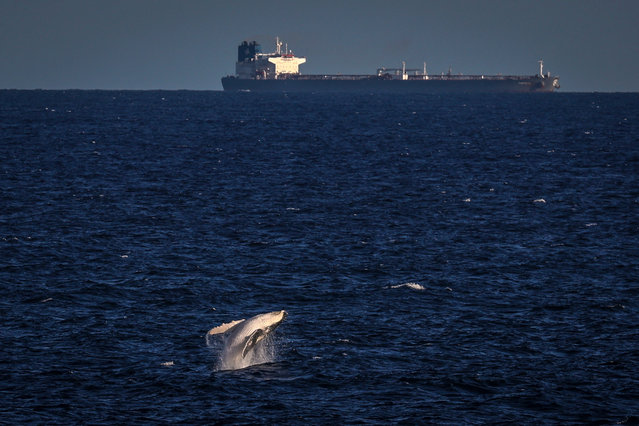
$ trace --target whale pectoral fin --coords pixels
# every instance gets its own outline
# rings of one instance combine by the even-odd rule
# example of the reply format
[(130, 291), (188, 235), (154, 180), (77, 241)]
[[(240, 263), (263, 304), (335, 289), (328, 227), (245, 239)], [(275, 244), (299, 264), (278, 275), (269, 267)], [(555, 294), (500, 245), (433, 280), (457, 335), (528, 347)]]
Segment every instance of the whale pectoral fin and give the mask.
[(246, 340), (242, 353), (243, 359), (249, 351), (260, 341), (267, 335), (262, 329), (258, 329), (253, 332)]
[(242, 319), (223, 324), (219, 326), (213, 328), (208, 331), (207, 336), (210, 336), (219, 334), (223, 334), (225, 333), (237, 325), (246, 320)]

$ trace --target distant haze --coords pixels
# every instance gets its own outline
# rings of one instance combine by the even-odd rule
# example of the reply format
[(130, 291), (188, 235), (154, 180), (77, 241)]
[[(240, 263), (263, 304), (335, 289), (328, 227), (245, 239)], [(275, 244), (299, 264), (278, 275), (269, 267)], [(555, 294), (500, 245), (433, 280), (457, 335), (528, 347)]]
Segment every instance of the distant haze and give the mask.
[(449, 0), (445, 1), (411, 0), (236, 1), (100, 0), (21, 1), (0, 0), (0, 88), (87, 89), (178, 89), (221, 90), (220, 77), (234, 73), (237, 44), (243, 40), (257, 40), (266, 52), (274, 49), (274, 39), (278, 35), (296, 55), (307, 56), (307, 63), (301, 66), (302, 73), (374, 73), (379, 66), (399, 67), (404, 59), (410, 68), (422, 68), (425, 60), (430, 73), (446, 72), (451, 65), (453, 73), (476, 74), (535, 74), (538, 70), (538, 59), (544, 59), (545, 70), (561, 77), (561, 91), (639, 91), (639, 0)]

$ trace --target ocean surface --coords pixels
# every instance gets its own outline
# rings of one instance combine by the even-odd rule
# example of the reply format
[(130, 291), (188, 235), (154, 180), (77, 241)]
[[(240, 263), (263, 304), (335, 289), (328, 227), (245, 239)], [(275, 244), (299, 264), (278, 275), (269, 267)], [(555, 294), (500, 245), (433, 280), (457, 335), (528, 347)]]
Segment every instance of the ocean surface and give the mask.
[[(576, 423), (627, 424), (639, 422), (639, 94), (570, 94), (429, 96), (277, 94), (169, 91), (0, 91), (0, 423), (95, 423), (392, 424)], [(289, 315), (260, 345), (260, 359), (244, 368), (225, 369), (220, 355), (225, 343), (207, 345), (206, 331), (222, 323), (284, 309)]]

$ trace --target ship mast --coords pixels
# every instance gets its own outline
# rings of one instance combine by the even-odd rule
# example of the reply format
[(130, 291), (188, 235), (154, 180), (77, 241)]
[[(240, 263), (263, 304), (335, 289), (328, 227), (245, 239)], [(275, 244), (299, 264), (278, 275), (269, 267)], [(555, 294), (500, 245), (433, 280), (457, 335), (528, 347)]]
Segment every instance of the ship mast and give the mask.
[(543, 60), (540, 60), (538, 61), (540, 65), (540, 69), (539, 73), (542, 78), (543, 76)]

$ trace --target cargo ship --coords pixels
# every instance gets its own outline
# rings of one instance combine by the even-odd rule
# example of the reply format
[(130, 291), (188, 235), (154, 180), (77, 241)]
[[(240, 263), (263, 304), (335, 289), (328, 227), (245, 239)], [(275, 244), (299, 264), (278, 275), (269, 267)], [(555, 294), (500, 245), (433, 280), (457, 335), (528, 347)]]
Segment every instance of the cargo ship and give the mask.
[(306, 63), (306, 58), (296, 56), (276, 37), (275, 51), (270, 53), (262, 53), (260, 45), (253, 41), (244, 41), (238, 47), (238, 53), (235, 75), (221, 78), (224, 91), (267, 92), (349, 92), (382, 93), (510, 93), (551, 92), (559, 88), (559, 77), (543, 73), (543, 60), (539, 60), (539, 73), (531, 76), (506, 75), (473, 75), (453, 74), (449, 68), (448, 73), (428, 74), (425, 62), (422, 69), (407, 69), (404, 61), (401, 68), (378, 68), (376, 74), (350, 75), (340, 74), (326, 74), (306, 75), (299, 72), (299, 65)]

